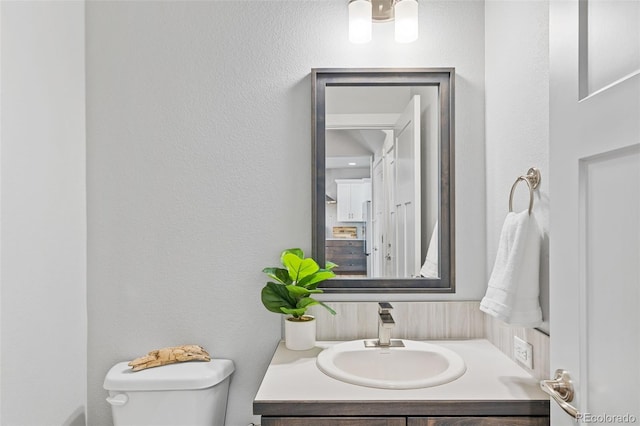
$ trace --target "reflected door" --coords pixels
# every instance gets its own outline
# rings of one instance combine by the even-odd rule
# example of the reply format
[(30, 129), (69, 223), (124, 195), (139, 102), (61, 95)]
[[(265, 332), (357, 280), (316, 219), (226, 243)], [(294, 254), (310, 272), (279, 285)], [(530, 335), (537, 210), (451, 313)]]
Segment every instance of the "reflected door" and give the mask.
[(394, 129), (395, 151), (395, 169), (394, 190), (395, 198), (394, 202), (395, 218), (395, 244), (398, 277), (409, 278), (419, 276), (421, 252), (421, 218), (420, 211), (421, 205), (420, 190), (420, 98), (417, 94), (410, 101), (396, 123)]
[(383, 158), (379, 158), (374, 164), (372, 174), (372, 200), (371, 241), (371, 247), (369, 250), (369, 256), (371, 263), (371, 277), (382, 277), (383, 253), (382, 247), (383, 241), (383, 234), (385, 218), (384, 211), (384, 201), (383, 180), (384, 165)]
[(395, 203), (394, 190), (395, 166), (395, 156), (393, 144), (390, 144), (390, 148), (386, 153), (384, 161), (384, 184), (385, 198), (388, 208), (386, 213), (385, 228), (383, 239), (384, 254), (383, 273), (383, 277), (397, 277), (397, 261), (396, 263), (397, 255), (395, 240), (396, 225), (395, 222), (396, 216), (394, 207)]

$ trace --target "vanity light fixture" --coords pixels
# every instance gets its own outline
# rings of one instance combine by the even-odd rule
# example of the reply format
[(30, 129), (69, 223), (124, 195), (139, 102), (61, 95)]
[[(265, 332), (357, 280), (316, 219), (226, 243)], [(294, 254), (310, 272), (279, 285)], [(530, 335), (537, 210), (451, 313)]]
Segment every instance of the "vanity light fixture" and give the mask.
[(418, 0), (349, 0), (349, 38), (352, 43), (362, 44), (370, 41), (372, 34), (372, 22), (377, 23), (395, 21), (395, 41), (401, 43), (407, 43), (415, 41), (418, 37)]
[(369, 42), (371, 40), (372, 30), (372, 5), (370, 0), (351, 0), (349, 3), (349, 39), (352, 43), (361, 44)]

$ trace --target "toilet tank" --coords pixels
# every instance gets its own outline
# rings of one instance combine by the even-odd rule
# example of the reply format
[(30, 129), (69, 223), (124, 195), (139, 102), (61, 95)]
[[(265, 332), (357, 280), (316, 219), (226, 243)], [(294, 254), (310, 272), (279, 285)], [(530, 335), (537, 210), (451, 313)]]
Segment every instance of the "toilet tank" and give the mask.
[(103, 387), (110, 392), (107, 401), (111, 404), (114, 426), (224, 426), (230, 377), (234, 369), (233, 361), (224, 359), (213, 359), (208, 362), (189, 362), (167, 365), (133, 372), (125, 361), (113, 366), (106, 375)]

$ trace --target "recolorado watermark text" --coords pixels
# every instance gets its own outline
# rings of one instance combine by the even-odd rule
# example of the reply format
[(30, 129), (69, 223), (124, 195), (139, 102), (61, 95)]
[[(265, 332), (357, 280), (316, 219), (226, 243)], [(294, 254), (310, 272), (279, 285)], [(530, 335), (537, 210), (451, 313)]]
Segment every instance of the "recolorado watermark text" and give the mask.
[(582, 413), (577, 414), (577, 420), (585, 424), (589, 423), (598, 424), (629, 424), (637, 422), (637, 417), (633, 415), (629, 414), (602, 414)]

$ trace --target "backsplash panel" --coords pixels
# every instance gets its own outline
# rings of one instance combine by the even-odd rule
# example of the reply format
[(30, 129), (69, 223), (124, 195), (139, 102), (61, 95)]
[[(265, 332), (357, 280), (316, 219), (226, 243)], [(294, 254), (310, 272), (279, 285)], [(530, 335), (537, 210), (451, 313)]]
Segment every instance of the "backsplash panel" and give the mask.
[(489, 315), (485, 315), (486, 337), (491, 343), (512, 359), (515, 360), (513, 348), (514, 335), (533, 345), (533, 369), (530, 369), (523, 365), (519, 364), (536, 378), (540, 380), (551, 378), (550, 373), (550, 340), (549, 336), (538, 330), (519, 327), (513, 327)]
[[(392, 302), (393, 308), (392, 314), (396, 324), (392, 331), (392, 338), (403, 338), (420, 340), (433, 339), (459, 339), (482, 338), (486, 337), (485, 316), (479, 309), (479, 302), (475, 301), (449, 302)], [(378, 304), (374, 302), (327, 302), (338, 314), (333, 316), (320, 306), (313, 306), (309, 312), (317, 318), (317, 340), (346, 340), (370, 338), (376, 338), (378, 333), (378, 318), (377, 314)]]

